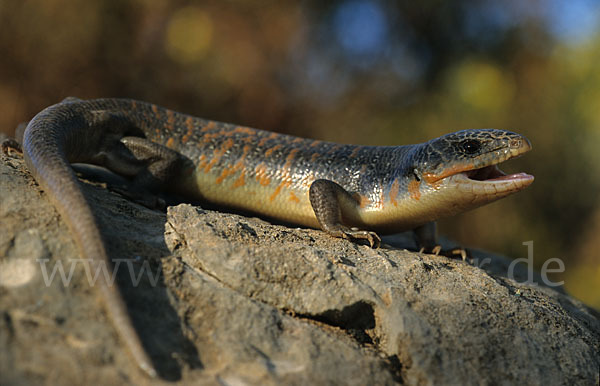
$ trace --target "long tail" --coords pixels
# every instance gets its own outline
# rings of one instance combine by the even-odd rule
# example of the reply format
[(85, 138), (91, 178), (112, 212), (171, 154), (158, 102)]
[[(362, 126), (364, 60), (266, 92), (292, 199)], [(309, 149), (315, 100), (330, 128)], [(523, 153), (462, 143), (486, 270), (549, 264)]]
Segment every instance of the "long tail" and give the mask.
[[(40, 186), (45, 190), (73, 235), (82, 255), (91, 262), (92, 273), (105, 267), (108, 273), (111, 265), (97, 222), (81, 190), (80, 184), (75, 175), (65, 154), (66, 142), (77, 132), (79, 127), (87, 127), (85, 117), (73, 115), (72, 110), (64, 109), (65, 104), (59, 104), (50, 107), (39, 113), (29, 124), (24, 134), (23, 143), (24, 157), (29, 169)], [(97, 282), (105, 307), (116, 330), (140, 367), (151, 377), (156, 377), (157, 373), (134, 327), (121, 294), (116, 284), (108, 282), (105, 276), (100, 274)]]

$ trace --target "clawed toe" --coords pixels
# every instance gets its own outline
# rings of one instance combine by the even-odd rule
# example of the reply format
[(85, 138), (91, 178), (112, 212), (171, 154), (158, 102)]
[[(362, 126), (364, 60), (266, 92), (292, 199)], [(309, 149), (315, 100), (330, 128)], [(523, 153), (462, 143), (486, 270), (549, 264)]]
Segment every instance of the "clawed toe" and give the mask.
[(10, 155), (11, 152), (16, 152), (14, 153), (22, 154), (23, 152), (21, 144), (17, 141), (14, 139), (10, 138), (3, 141), (0, 146), (2, 151), (5, 155)]
[(460, 256), (464, 262), (469, 255), (466, 249), (461, 247), (451, 249), (447, 250), (443, 250), (441, 245), (437, 245), (430, 250), (424, 247), (420, 248), (419, 252), (422, 253), (432, 254), (437, 256), (441, 255), (442, 256), (453, 258)]
[(381, 239), (375, 232), (369, 231), (363, 231), (353, 228), (348, 230), (344, 231), (345, 238), (353, 239), (358, 240), (365, 240), (369, 243), (370, 247), (375, 249), (379, 247), (381, 243)]

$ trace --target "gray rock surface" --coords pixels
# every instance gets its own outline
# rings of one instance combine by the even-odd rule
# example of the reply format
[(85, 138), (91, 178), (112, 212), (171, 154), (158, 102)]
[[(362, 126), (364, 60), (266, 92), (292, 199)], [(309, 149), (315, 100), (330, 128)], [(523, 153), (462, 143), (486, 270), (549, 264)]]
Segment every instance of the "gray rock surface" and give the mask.
[[(259, 219), (210, 211), (186, 204), (169, 207), (167, 214), (141, 207), (95, 184), (81, 184), (98, 218), (111, 255), (120, 261), (116, 279), (124, 293), (138, 330), (161, 375), (160, 380), (148, 380), (136, 368), (112, 328), (92, 286), (90, 277), (65, 224), (26, 171), (22, 160), (1, 155), (0, 174), (0, 384), (166, 383), (247, 385), (292, 384), (535, 384), (598, 384), (600, 325), (598, 314), (562, 292), (539, 285), (523, 284), (527, 272), (519, 272), (515, 281), (507, 276), (507, 259), (474, 251), (475, 262), (486, 262), (482, 267), (459, 260), (410, 252), (401, 247), (411, 245), (410, 238), (390, 238), (381, 250), (331, 238), (319, 231), (274, 225)], [(51, 281), (49, 275), (62, 263), (66, 280), (57, 272)]]

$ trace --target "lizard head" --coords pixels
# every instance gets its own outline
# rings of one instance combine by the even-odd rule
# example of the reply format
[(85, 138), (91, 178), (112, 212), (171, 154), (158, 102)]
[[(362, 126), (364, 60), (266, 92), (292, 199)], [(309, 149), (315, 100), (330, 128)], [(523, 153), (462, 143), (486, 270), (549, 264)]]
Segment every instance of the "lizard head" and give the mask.
[(418, 147), (413, 159), (413, 177), (419, 186), (418, 193), (426, 200), (428, 195), (435, 196), (440, 206), (444, 204), (454, 206), (454, 212), (480, 206), (521, 190), (533, 183), (534, 177), (525, 173), (507, 174), (500, 170), (498, 164), (521, 155), (531, 150), (531, 144), (524, 136), (509, 131), (490, 129), (479, 129), (477, 130), (465, 130), (446, 135), (427, 142)]

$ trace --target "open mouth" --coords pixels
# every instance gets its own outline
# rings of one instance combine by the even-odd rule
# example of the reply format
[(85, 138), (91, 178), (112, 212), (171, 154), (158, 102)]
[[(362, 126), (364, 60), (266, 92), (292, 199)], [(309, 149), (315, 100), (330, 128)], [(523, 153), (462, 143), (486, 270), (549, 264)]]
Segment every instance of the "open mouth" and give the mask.
[(533, 176), (523, 172), (519, 173), (509, 174), (504, 173), (496, 164), (461, 172), (454, 175), (454, 181), (458, 183), (458, 187), (463, 193), (473, 194), (481, 199), (487, 199), (491, 198), (496, 199), (521, 190), (530, 185), (534, 180)]
[(496, 165), (491, 165), (478, 169), (470, 170), (462, 173), (467, 177), (472, 180), (479, 181), (501, 181), (514, 180), (533, 179), (533, 176), (523, 173), (506, 174)]

